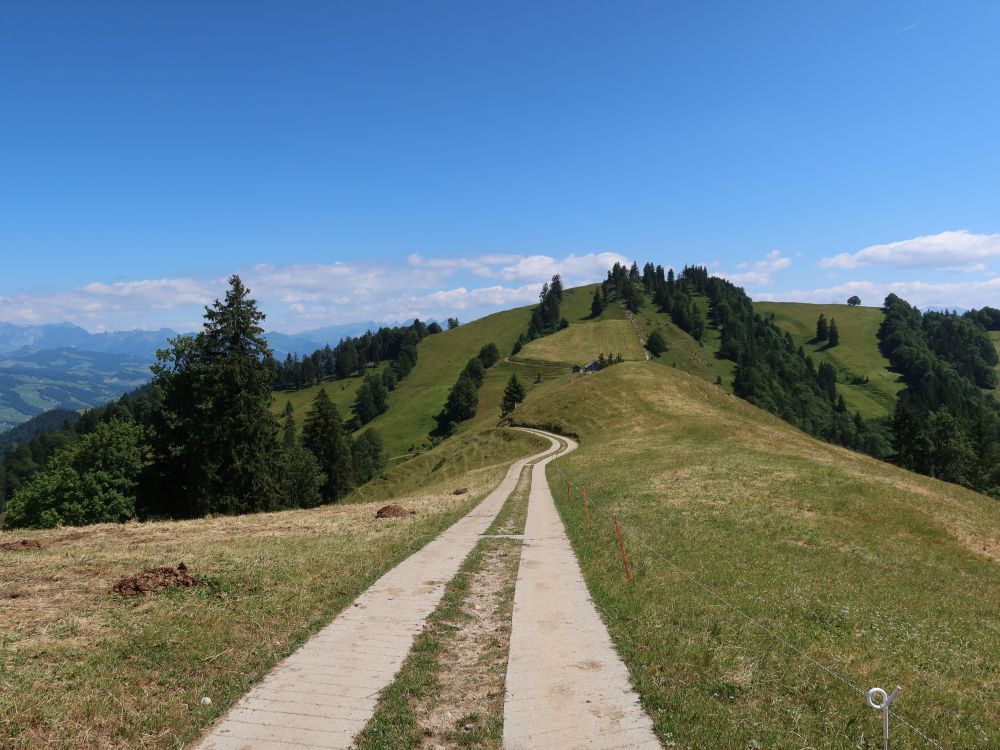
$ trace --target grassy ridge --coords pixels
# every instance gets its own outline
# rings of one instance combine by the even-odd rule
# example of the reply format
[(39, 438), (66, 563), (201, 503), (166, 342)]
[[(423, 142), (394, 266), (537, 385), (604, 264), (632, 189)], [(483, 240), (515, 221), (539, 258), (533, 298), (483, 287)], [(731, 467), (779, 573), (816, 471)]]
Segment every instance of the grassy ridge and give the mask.
[[(550, 483), (560, 466), (589, 490), (594, 526), (585, 527), (578, 496), (558, 503), (586, 579), (659, 732), (669, 747), (873, 748), (879, 733), (879, 719), (862, 697), (711, 597), (656, 555), (662, 555), (822, 664), (830, 665), (860, 687), (904, 685), (899, 710), (949, 747), (997, 747), (1000, 743), (1000, 678), (994, 668), (1000, 649), (1000, 627), (994, 615), (1000, 605), (1000, 506), (988, 498), (819, 442), (712, 385), (674, 369), (627, 363), (550, 389), (542, 398), (531, 397), (515, 412), (522, 421), (554, 423), (583, 436), (580, 449), (550, 466)], [(637, 577), (625, 585), (609, 513), (619, 512)], [(897, 723), (894, 748), (921, 748), (925, 742)]]
[[(372, 495), (369, 502), (276, 513), (158, 523), (92, 526), (83, 531), (56, 530), (29, 534), (47, 546), (43, 551), (0, 552), (0, 747), (12, 749), (181, 748), (279, 661), (352, 601), (382, 573), (433, 538), (496, 486), (512, 461), (548, 443), (518, 431), (502, 430), (479, 436), (476, 441), (452, 441), (436, 448), (434, 460), (446, 468), (416, 465), (386, 480), (383, 497)], [(175, 565), (183, 560), (206, 585), (128, 600), (108, 592), (114, 580), (154, 566)], [(375, 510), (389, 494), (417, 515), (376, 522)], [(0, 543), (22, 538), (0, 533)], [(212, 706), (201, 706), (202, 695), (213, 699)]]
[[(842, 305), (824, 305), (800, 303), (758, 302), (754, 304), (755, 311), (763, 315), (773, 314), (777, 325), (791, 334), (796, 344), (802, 346), (817, 364), (826, 360), (837, 368), (840, 382), (838, 386), (850, 411), (859, 411), (866, 417), (884, 416), (892, 411), (897, 393), (902, 387), (897, 375), (889, 370), (889, 363), (879, 352), (876, 334), (884, 316), (880, 308)], [(817, 317), (822, 313), (828, 319), (836, 319), (841, 343), (836, 347), (828, 349), (825, 342), (814, 342)], [(864, 384), (855, 384), (850, 381), (865, 378), (869, 381)]]

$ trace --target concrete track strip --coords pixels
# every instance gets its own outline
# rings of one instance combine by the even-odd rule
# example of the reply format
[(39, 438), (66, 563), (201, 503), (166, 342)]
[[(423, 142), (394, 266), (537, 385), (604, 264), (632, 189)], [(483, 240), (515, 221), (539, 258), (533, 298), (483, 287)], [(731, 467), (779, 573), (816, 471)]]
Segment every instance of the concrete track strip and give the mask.
[(194, 746), (195, 750), (289, 750), (349, 748), (374, 712), (380, 691), (392, 682), (429, 614), (439, 605), (446, 583), (452, 578), (516, 486), (524, 465), (562, 450), (558, 440), (538, 432), (553, 443), (546, 451), (513, 463), (499, 486), (482, 502), (433, 541), (385, 574), (337, 617), (279, 665), (224, 716)]
[[(515, 593), (504, 711), (504, 747), (508, 750), (557, 750), (629, 748), (651, 750), (661, 747), (631, 685), (627, 669), (614, 648), (609, 635), (592, 602), (547, 483), (544, 468), (549, 461), (578, 447), (571, 439), (558, 438), (567, 444), (566, 450), (539, 460), (533, 467), (526, 528)], [(553, 439), (547, 432), (531, 431)]]

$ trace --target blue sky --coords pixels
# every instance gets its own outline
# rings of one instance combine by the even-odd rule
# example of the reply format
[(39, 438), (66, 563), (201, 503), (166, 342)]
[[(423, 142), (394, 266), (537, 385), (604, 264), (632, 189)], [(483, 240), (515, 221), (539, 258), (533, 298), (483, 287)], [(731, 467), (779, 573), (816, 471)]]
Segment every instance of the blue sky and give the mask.
[(890, 288), (920, 305), (1000, 305), (1000, 56), (1000, 4), (993, 2), (683, 3), (499, 2), (87, 3), (34, 1), (0, 7), (0, 321), (72, 320), (92, 329), (192, 325), (234, 270), (248, 277), (275, 329), (294, 331), (336, 322), (458, 315), (462, 320), (531, 300), (544, 277), (559, 269), (572, 284), (597, 279), (614, 258), (704, 264), (744, 285), (755, 298), (841, 301), (855, 291), (875, 305)]

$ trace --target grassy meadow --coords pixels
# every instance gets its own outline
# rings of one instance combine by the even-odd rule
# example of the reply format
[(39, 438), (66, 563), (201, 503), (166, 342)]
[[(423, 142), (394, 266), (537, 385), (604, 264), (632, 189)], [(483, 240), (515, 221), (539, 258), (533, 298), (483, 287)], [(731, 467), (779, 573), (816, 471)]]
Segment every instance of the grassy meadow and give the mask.
[[(836, 367), (838, 372), (838, 387), (850, 411), (859, 411), (865, 417), (885, 416), (892, 411), (897, 393), (902, 387), (897, 374), (890, 371), (888, 361), (879, 352), (876, 334), (884, 316), (880, 308), (842, 305), (826, 305), (799, 303), (755, 302), (754, 310), (762, 315), (773, 314), (777, 325), (791, 334), (797, 345), (801, 345), (817, 364), (826, 360)], [(816, 322), (821, 312), (828, 319), (835, 318), (840, 334), (840, 344), (833, 348), (827, 348), (826, 342), (814, 342)], [(867, 383), (854, 383), (865, 378), (869, 379)]]
[(567, 328), (530, 342), (517, 354), (517, 359), (534, 360), (583, 365), (597, 359), (599, 354), (615, 356), (619, 354), (626, 360), (642, 361), (645, 357), (634, 328), (628, 320), (621, 319), (569, 324)]
[[(858, 693), (704, 591), (677, 570), (689, 574), (798, 649), (860, 688), (904, 686), (897, 707), (901, 714), (948, 748), (990, 748), (1000, 746), (1000, 676), (995, 669), (1000, 648), (1000, 505), (986, 497), (817, 441), (698, 377), (646, 363), (627, 363), (550, 388), (541, 398), (529, 397), (514, 414), (524, 423), (551, 423), (581, 435), (580, 449), (548, 466), (550, 481), (587, 582), (665, 746), (680, 748), (881, 748), (879, 717)], [(561, 468), (590, 492), (592, 525), (585, 526), (579, 493), (566, 502), (557, 476)], [(610, 511), (618, 511), (636, 578), (625, 583)], [(925, 740), (894, 719), (893, 748), (928, 748)]]
[[(382, 496), (372, 492), (362, 502), (267, 514), (0, 534), (0, 543), (27, 538), (43, 543), (44, 550), (0, 551), (0, 746), (6, 750), (42, 747), (67, 750), (181, 748), (280, 660), (336, 615), (380, 575), (445, 529), (496, 486), (513, 460), (543, 448), (548, 442), (514, 430), (494, 430), (467, 440), (448, 442), (381, 481)], [(155, 566), (183, 563), (202, 585), (127, 599), (109, 592), (115, 580)], [(416, 513), (408, 518), (375, 520), (375, 511), (388, 496)], [(200, 705), (203, 695), (212, 698), (211, 706)]]

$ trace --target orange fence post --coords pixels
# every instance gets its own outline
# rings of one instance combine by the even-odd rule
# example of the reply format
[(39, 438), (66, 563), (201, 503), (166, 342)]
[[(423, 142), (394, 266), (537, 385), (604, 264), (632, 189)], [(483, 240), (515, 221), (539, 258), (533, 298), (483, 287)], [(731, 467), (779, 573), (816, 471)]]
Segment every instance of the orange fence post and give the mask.
[(613, 515), (615, 525), (620, 549), (624, 564), (627, 581), (631, 581), (632, 577), (629, 563), (626, 552), (622, 535), (616, 511)]
[(584, 504), (585, 513), (586, 521), (588, 527), (590, 526), (589, 505), (588, 500), (588, 496), (586, 488), (582, 488)]

